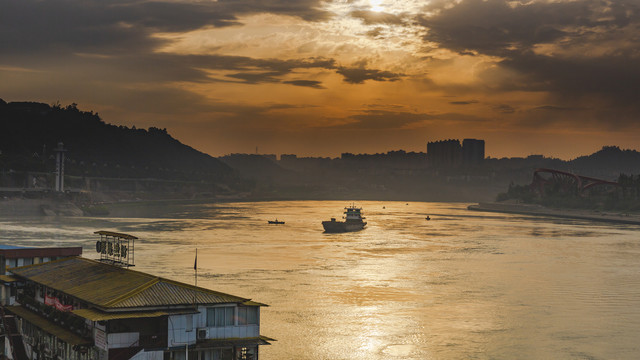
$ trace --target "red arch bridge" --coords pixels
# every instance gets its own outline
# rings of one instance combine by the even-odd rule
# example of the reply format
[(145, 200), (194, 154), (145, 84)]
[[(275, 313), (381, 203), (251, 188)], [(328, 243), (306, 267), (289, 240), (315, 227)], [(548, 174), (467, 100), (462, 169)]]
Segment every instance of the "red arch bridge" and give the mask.
[[(569, 191), (573, 189), (577, 190), (578, 194), (582, 195), (584, 191), (597, 186), (611, 185), (612, 186), (619, 186), (619, 183), (575, 174), (558, 170), (543, 168), (539, 168), (534, 171), (531, 187), (533, 190), (537, 190), (541, 195), (544, 194), (544, 188), (546, 184), (554, 183), (561, 184), (564, 191)], [(545, 177), (541, 174), (547, 174), (551, 176)]]

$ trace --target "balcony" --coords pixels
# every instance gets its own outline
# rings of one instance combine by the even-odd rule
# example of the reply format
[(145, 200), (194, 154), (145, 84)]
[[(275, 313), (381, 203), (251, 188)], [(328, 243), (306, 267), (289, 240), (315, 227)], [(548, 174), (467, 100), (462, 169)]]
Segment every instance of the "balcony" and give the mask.
[[(240, 325), (236, 326), (214, 327), (207, 327), (208, 333), (207, 339), (218, 339), (241, 338), (252, 338), (259, 337), (259, 325)], [(205, 339), (198, 339), (199, 341)]]
[(17, 300), (21, 305), (47, 320), (72, 332), (80, 336), (87, 338), (91, 337), (91, 333), (86, 324), (84, 319), (69, 312), (61, 311), (57, 310), (54, 306), (47, 305), (24, 293), (17, 295)]

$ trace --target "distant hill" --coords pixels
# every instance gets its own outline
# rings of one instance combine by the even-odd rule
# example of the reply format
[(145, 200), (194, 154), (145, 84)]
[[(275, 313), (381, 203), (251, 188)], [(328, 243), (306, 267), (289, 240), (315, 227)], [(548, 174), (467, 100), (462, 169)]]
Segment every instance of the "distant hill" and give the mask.
[(568, 162), (573, 172), (583, 175), (588, 175), (612, 180), (617, 178), (620, 173), (637, 175), (640, 174), (640, 152), (633, 150), (623, 150), (616, 146), (606, 146), (597, 152), (587, 156), (582, 156)]
[(62, 141), (66, 151), (65, 174), (72, 176), (93, 176), (113, 178), (152, 178), (172, 180), (219, 182), (233, 175), (233, 170), (221, 161), (181, 143), (168, 134), (166, 130), (152, 127), (146, 130), (106, 124), (96, 113), (78, 110), (76, 103), (65, 107), (34, 102), (6, 102), (0, 99), (0, 168), (3, 171), (35, 171), (50, 172), (55, 167), (53, 149)]

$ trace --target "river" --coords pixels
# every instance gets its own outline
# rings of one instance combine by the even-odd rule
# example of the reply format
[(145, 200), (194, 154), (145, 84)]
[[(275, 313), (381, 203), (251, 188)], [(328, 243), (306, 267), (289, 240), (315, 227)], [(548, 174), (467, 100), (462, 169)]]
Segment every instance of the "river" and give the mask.
[[(636, 359), (640, 353), (640, 226), (467, 211), (465, 203), (360, 202), (369, 223), (364, 231), (341, 234), (324, 234), (320, 221), (340, 216), (347, 203), (334, 201), (293, 201), (283, 202), (192, 204), (164, 203), (154, 207), (129, 204), (110, 217), (45, 218), (0, 218), (0, 243), (30, 246), (83, 246), (85, 257), (96, 259), (94, 230), (111, 230), (139, 236), (135, 246), (135, 269), (193, 284), (195, 248), (198, 252), (198, 285), (270, 304), (261, 313), (261, 333), (278, 340), (260, 349), (260, 360), (300, 359), (319, 360), (446, 359)], [(285, 225), (268, 225), (267, 220), (285, 220)]]

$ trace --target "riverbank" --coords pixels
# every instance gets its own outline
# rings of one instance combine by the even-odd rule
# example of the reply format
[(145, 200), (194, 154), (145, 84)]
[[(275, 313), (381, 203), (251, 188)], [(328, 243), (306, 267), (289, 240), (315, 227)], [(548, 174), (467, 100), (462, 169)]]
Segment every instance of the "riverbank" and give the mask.
[(626, 213), (604, 212), (588, 210), (566, 209), (553, 209), (533, 204), (511, 203), (478, 203), (480, 204), (467, 206), (469, 210), (491, 212), (518, 214), (573, 219), (610, 222), (627, 224), (640, 225), (640, 214)]
[(2, 199), (0, 202), (0, 216), (3, 217), (30, 216), (81, 216), (85, 213), (81, 209), (72, 202), (64, 200), (46, 199)]

